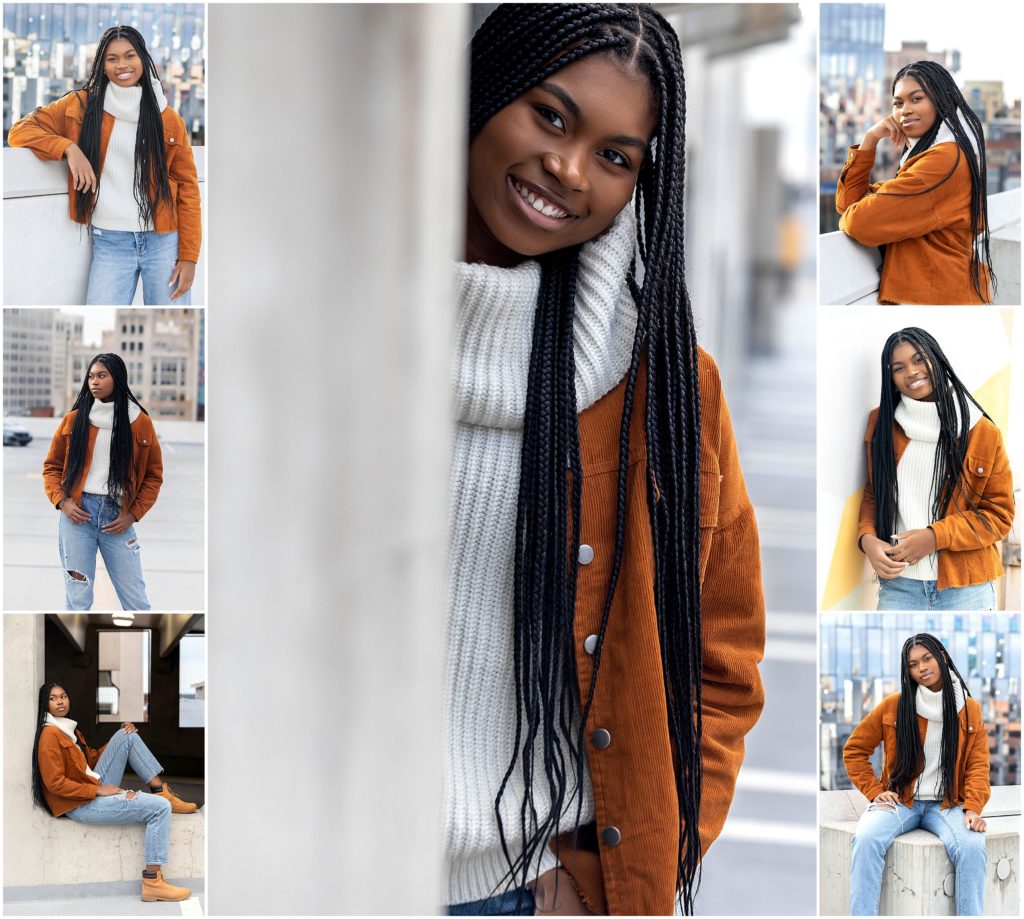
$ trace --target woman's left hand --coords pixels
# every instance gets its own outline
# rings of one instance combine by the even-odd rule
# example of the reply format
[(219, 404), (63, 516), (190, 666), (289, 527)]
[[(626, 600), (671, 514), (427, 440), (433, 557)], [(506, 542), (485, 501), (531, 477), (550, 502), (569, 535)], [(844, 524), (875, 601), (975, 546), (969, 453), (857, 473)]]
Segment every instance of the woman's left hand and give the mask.
[(126, 734), (137, 733), (137, 729), (132, 722), (127, 721), (121, 724), (121, 728)]
[(923, 558), (936, 551), (935, 532), (929, 528), (908, 530), (894, 535), (899, 540), (899, 544), (886, 553), (892, 559), (910, 564), (915, 564)]
[(971, 810), (964, 810), (964, 824), (966, 828), (978, 832), (985, 832), (987, 825), (985, 820), (978, 814)]
[(120, 515), (111, 522), (101, 527), (102, 531), (109, 535), (116, 535), (122, 533), (132, 526), (136, 521), (133, 515), (127, 511), (123, 511)]
[[(535, 900), (535, 915), (590, 915), (591, 913), (579, 896), (573, 878), (562, 868), (555, 868), (546, 872), (531, 886)], [(557, 896), (556, 893), (556, 875), (557, 877)]]
[(193, 284), (196, 270), (196, 262), (179, 259), (176, 263), (170, 279), (169, 286), (173, 286), (177, 285), (171, 296), (171, 300), (176, 300), (182, 295), (190, 290)]

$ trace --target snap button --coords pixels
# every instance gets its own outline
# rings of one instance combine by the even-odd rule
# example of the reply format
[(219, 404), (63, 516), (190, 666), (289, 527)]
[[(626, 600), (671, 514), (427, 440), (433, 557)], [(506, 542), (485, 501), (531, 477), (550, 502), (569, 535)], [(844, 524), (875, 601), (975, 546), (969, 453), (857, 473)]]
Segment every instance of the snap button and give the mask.
[(602, 842), (609, 847), (616, 847), (621, 841), (621, 832), (616, 826), (607, 826), (602, 832)]
[(597, 749), (604, 749), (611, 745), (611, 737), (610, 732), (603, 728), (599, 728), (592, 733), (591, 738), (593, 746)]
[(979, 474), (983, 474), (984, 472), (984, 468), (980, 466), (976, 469)]
[(170, 137), (170, 142), (173, 143), (174, 141), (174, 136)]
[(598, 642), (598, 637), (595, 633), (587, 637), (584, 642), (584, 649), (588, 655), (592, 655), (595, 653)]
[(579, 548), (578, 559), (580, 564), (587, 565), (593, 561), (595, 553), (593, 548), (587, 544), (581, 544)]

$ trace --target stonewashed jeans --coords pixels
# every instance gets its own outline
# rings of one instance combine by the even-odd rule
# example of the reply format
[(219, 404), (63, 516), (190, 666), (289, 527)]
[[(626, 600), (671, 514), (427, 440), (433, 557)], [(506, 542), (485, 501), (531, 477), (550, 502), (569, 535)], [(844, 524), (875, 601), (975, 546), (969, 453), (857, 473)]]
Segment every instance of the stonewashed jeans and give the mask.
[[(145, 857), (147, 865), (162, 865), (168, 863), (169, 837), (171, 822), (171, 805), (169, 799), (150, 793), (140, 792), (130, 799), (123, 792), (115, 795), (100, 796), (68, 812), (66, 816), (77, 822), (89, 824), (120, 824), (145, 823)], [(147, 782), (164, 769), (148, 749), (137, 732), (127, 734), (123, 729), (115, 733), (101, 754), (94, 771), (99, 772), (101, 783), (120, 785), (127, 764), (141, 778)]]
[(939, 590), (934, 580), (920, 580), (899, 576), (891, 579), (879, 579), (880, 588), (877, 609), (881, 611), (908, 610), (927, 611), (948, 611), (993, 610), (995, 606), (995, 590), (994, 581), (963, 587), (950, 587)]
[(518, 913), (516, 911), (517, 890), (513, 890), (481, 900), (458, 904), (450, 905), (446, 908), (448, 915), (457, 916), (491, 916), (534, 915), (535, 909), (533, 894), (529, 888), (525, 888), (523, 892), (522, 904)]
[(971, 830), (964, 826), (964, 811), (960, 805), (941, 811), (939, 801), (915, 800), (911, 808), (902, 804), (876, 803), (870, 805), (860, 817), (852, 844), (850, 915), (878, 915), (885, 854), (897, 836), (920, 827), (938, 836), (955, 868), (956, 876), (956, 909), (959, 916), (983, 914), (987, 854), (985, 833)]
[(93, 604), (97, 548), (101, 555), (123, 610), (150, 610), (150, 606), (143, 577), (140, 556), (140, 544), (133, 525), (122, 533), (114, 535), (103, 532), (102, 526), (111, 522), (121, 513), (118, 505), (107, 496), (83, 493), (80, 505), (92, 518), (81, 524), (73, 524), (63, 512), (59, 512), (59, 548), (65, 583), (67, 610), (90, 610)]
[(143, 283), (143, 300), (145, 305), (164, 305), (187, 306), (191, 304), (191, 290), (172, 302), (170, 298), (173, 288), (168, 285), (178, 257), (178, 231), (159, 233), (153, 231), (139, 232), (121, 231), (92, 227), (90, 231), (93, 247), (87, 294), (87, 305), (132, 305), (140, 275)]

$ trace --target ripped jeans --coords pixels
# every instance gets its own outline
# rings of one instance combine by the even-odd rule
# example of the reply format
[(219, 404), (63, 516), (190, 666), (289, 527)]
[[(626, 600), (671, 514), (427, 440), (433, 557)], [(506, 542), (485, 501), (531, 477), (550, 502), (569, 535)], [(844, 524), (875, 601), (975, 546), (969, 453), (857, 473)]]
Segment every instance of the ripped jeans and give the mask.
[(82, 493), (80, 507), (92, 516), (89, 521), (79, 524), (72, 524), (63, 512), (59, 512), (59, 548), (66, 589), (66, 610), (90, 610), (93, 603), (97, 548), (101, 554), (123, 610), (150, 610), (143, 577), (140, 556), (140, 544), (133, 525), (118, 535), (106, 534), (100, 527), (113, 521), (120, 513), (119, 506), (105, 495)]
[(885, 854), (897, 836), (917, 828), (921, 828), (938, 836), (955, 868), (956, 876), (956, 915), (982, 915), (983, 911), (987, 855), (985, 833), (971, 830), (964, 826), (964, 811), (960, 805), (941, 811), (941, 801), (915, 800), (911, 808), (900, 804), (872, 803), (860, 817), (852, 844), (850, 915), (878, 915)]

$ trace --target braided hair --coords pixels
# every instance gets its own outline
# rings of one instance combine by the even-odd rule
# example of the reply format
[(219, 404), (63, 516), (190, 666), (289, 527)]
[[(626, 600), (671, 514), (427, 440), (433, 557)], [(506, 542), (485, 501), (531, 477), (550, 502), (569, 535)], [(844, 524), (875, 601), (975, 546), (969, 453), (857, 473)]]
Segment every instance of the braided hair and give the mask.
[(912, 148), (914, 155), (924, 152), (934, 144), (940, 128), (944, 125), (951, 131), (959, 148), (957, 162), (950, 174), (940, 184), (950, 178), (958, 166), (961, 155), (967, 161), (971, 177), (971, 227), (972, 239), (971, 276), (976, 293), (982, 302), (991, 302), (996, 283), (991, 257), (988, 221), (985, 141), (982, 123), (968, 104), (950, 73), (940, 64), (930, 61), (919, 61), (899, 69), (893, 81), (892, 92), (894, 96), (896, 83), (903, 78), (911, 78), (917, 81), (936, 110), (936, 120)]
[(108, 496), (116, 502), (131, 492), (134, 481), (134, 452), (128, 406), (130, 400), (144, 413), (148, 414), (131, 391), (128, 382), (127, 367), (118, 354), (104, 353), (96, 356), (90, 361), (81, 390), (71, 409), (77, 413), (73, 423), (61, 493), (65, 498), (72, 494), (84, 469), (89, 440), (89, 417), (95, 398), (89, 388), (88, 376), (94, 365), (102, 364), (114, 379), (114, 405), (107, 484)]
[(901, 690), (897, 706), (896, 749), (893, 772), (889, 778), (888, 789), (896, 792), (903, 799), (924, 768), (924, 751), (917, 720), (916, 701), (917, 685), (909, 672), (909, 653), (913, 647), (925, 647), (935, 659), (941, 675), (942, 711), (942, 734), (940, 754), (941, 768), (941, 792), (943, 801), (953, 801), (956, 787), (956, 758), (959, 736), (959, 724), (952, 680), (954, 676), (959, 681), (965, 696), (971, 696), (966, 683), (938, 639), (928, 633), (919, 633), (907, 639), (901, 650)]
[[(158, 205), (162, 203), (171, 209), (174, 205), (167, 170), (161, 112), (151, 80), (160, 78), (141, 32), (129, 26), (117, 25), (106, 30), (99, 41), (90, 74), (79, 93), (85, 91), (84, 110), (78, 144), (101, 182), (101, 133), (105, 96), (109, 82), (105, 69), (105, 59), (110, 43), (120, 39), (129, 41), (143, 62), (143, 76), (139, 83), (142, 95), (135, 142), (134, 197), (138, 206), (140, 220), (144, 226), (151, 226)], [(98, 195), (86, 189), (75, 192), (76, 213), (81, 222), (89, 223)]]
[[(55, 688), (65, 689), (62, 683), (52, 681), (48, 681), (42, 684), (39, 691), (39, 702), (37, 712), (36, 724), (32, 755), (32, 793), (34, 802), (53, 815), (43, 793), (43, 783), (38, 762), (38, 750), (40, 738), (43, 730), (47, 723), (47, 715), (49, 711), (49, 698), (51, 691)], [(76, 744), (85, 752), (80, 741), (76, 737)]]
[[(969, 403), (981, 410), (983, 416), (991, 420), (957, 375), (935, 338), (921, 328), (907, 327), (889, 335), (881, 353), (881, 389), (877, 421), (871, 440), (871, 476), (875, 497), (875, 531), (884, 539), (898, 532), (898, 492), (893, 429), (896, 408), (901, 397), (892, 378), (892, 355), (897, 344), (910, 343), (925, 359), (935, 400), (940, 430), (936, 447), (931, 488), (932, 502), (930, 517), (932, 522), (942, 519), (954, 497), (963, 497), (973, 509), (978, 510), (974, 497), (977, 493), (965, 472), (965, 459), (970, 428)], [(977, 517), (988, 527), (983, 517)]]
[[(657, 116), (655, 135), (640, 170), (634, 200), (642, 285), (637, 282), (635, 258), (627, 280), (638, 311), (620, 430), (617, 511), (614, 558), (585, 700), (578, 699), (573, 639), (581, 508), (582, 478), (574, 379), (573, 318), (580, 246), (543, 255), (529, 369), (520, 470), (514, 570), (514, 676), (518, 705), (514, 752), (494, 804), (509, 879), (525, 885), (530, 866), (574, 803), (573, 846), (577, 845), (583, 800), (579, 777), (569, 789), (569, 764), (578, 778), (584, 771), (583, 730), (594, 698), (610, 613), (623, 557), (630, 422), (641, 359), (646, 359), (645, 439), (648, 452), (647, 497), (654, 545), (654, 593), (680, 824), (677, 853), (677, 887), (682, 910), (693, 913), (701, 850), (699, 828), (702, 768), (699, 470), (701, 429), (697, 348), (685, 277), (684, 246), (685, 89), (678, 38), (667, 21), (649, 5), (571, 4), (502, 4), (482, 24), (471, 45), (470, 140), (501, 109), (563, 67), (592, 54), (612, 55), (648, 79)], [(526, 788), (519, 812), (524, 851), (510, 855), (500, 807), (507, 784), (518, 765)], [(545, 781), (552, 805), (550, 813), (538, 813), (532, 789)], [(534, 777), (534, 756), (539, 744), (544, 775)], [(570, 725), (581, 702), (582, 715), (577, 732)]]

